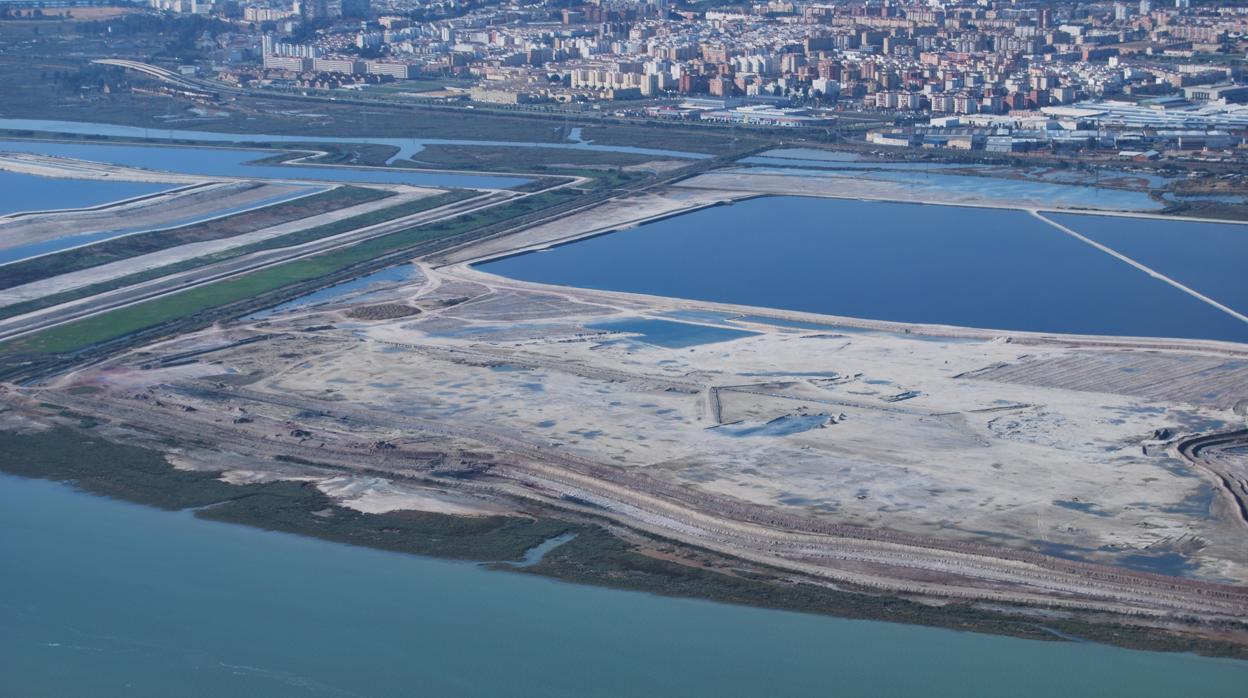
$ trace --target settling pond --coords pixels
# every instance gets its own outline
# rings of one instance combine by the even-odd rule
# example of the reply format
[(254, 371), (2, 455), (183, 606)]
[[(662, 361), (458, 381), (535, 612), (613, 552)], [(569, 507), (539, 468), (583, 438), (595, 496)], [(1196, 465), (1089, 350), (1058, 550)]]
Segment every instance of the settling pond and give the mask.
[(36, 211), (94, 207), (120, 200), (144, 196), (176, 188), (176, 184), (93, 180), (68, 180), (4, 171), (0, 171), (0, 215)]
[[(1248, 342), (1248, 325), (1023, 211), (795, 197), (767, 197), (695, 211), (628, 230), (481, 264), (481, 270), (528, 281), (863, 318), (1008, 330), (1100, 335), (1198, 338)], [(1248, 313), (1243, 276), (1248, 226), (1149, 221), (1100, 216), (1055, 215), (1055, 219), (1085, 234), (1118, 244), (1130, 238), (1121, 251), (1191, 284), (1222, 303)], [(1186, 243), (1201, 250), (1185, 256), (1173, 253)]]
[[(191, 225), (204, 221), (288, 201), (322, 191), (329, 187), (308, 186), (295, 189), (283, 194), (231, 207), (227, 207), (166, 221), (156, 226), (128, 226), (123, 223), (86, 232), (10, 247), (0, 247), (0, 265), (6, 264), (108, 240), (131, 234)], [(96, 183), (96, 180), (80, 180), (52, 179), (29, 175), (15, 175), (54, 183), (46, 187), (41, 183), (39, 188), (52, 194), (63, 193), (62, 201), (72, 200), (79, 195), (78, 191), (81, 185)], [(0, 195), (0, 215), (7, 204), (7, 195)], [(128, 184), (124, 182), (104, 181), (100, 184)], [(9, 173), (0, 173), (0, 187), (4, 181), (3, 175)], [(170, 185), (153, 185), (159, 187), (166, 187)]]

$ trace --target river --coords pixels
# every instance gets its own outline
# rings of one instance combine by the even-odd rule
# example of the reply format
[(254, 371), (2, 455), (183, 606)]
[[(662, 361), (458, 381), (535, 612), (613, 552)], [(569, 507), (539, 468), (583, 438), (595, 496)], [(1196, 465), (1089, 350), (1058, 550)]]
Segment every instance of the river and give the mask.
[(344, 137), (246, 134), (176, 129), (150, 128), (99, 123), (7, 118), (0, 118), (0, 129), (25, 130), (84, 135), (172, 140), (179, 139), (236, 143), (268, 143), (275, 142), (298, 143), (318, 142), (351, 144), (358, 143), (388, 145), (399, 149), (391, 160), (409, 158), (427, 145), (452, 145), (580, 150), (622, 153), (684, 159), (706, 159), (713, 156), (704, 153), (629, 146), (599, 145), (582, 141), (559, 143), (450, 139), (412, 138), (380, 138), (360, 136)]
[(571, 585), (478, 566), (370, 550), (210, 521), (87, 495), (59, 483), (0, 476), (0, 649), (1, 692), (15, 696), (410, 696), (808, 696), (812, 695), (947, 696), (1239, 696), (1248, 677), (1248, 662), (1124, 650), (1087, 643), (1039, 642), (877, 622), (846, 620)]

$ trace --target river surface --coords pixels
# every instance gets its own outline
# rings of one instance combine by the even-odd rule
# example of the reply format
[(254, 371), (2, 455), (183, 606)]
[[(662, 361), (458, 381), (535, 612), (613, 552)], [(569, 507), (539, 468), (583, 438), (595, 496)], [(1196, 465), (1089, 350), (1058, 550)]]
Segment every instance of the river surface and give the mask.
[(294, 143), (324, 142), (329, 143), (362, 143), (394, 146), (398, 151), (390, 160), (409, 159), (427, 145), (448, 145), (563, 149), (614, 152), (685, 159), (706, 159), (714, 156), (702, 153), (630, 146), (599, 145), (579, 140), (572, 142), (559, 143), (450, 139), (301, 136), (226, 133), (206, 131), (139, 127), (87, 122), (0, 118), (0, 129), (25, 130), (86, 135), (174, 140), (179, 139), (239, 143), (281, 142)]
[[(768, 197), (710, 208), (535, 253), (519, 255), (480, 265), (482, 270), (529, 281), (864, 318), (997, 329), (1102, 335), (1201, 338), (1248, 342), (1248, 324), (1190, 296), (1022, 211), (794, 197)], [(1224, 247), (1222, 238), (1207, 235), (1213, 254), (1228, 254), (1223, 282), (1207, 284), (1207, 294), (1233, 301), (1242, 295), (1242, 247)], [(1177, 275), (1201, 274), (1196, 255), (1170, 258), (1161, 266)], [(1116, 218), (1078, 216), (1099, 230)], [(1143, 235), (1131, 245), (1134, 252), (1151, 246)], [(1248, 231), (1246, 226), (1223, 226), (1241, 234)], [(1177, 224), (1162, 220), (1160, 228)]]
[(853, 621), (570, 585), (469, 564), (381, 552), (214, 522), (82, 494), (65, 485), (0, 475), (0, 667), (4, 694), (16, 696), (570, 696), (981, 696), (1239, 696), (1248, 678), (1248, 662), (1130, 651), (1086, 643), (1039, 642), (876, 622)]
[(176, 184), (89, 180), (72, 180), (73, 185), (67, 185), (67, 180), (4, 171), (0, 171), (0, 215), (31, 211), (93, 207), (112, 202), (151, 194), (176, 188)]

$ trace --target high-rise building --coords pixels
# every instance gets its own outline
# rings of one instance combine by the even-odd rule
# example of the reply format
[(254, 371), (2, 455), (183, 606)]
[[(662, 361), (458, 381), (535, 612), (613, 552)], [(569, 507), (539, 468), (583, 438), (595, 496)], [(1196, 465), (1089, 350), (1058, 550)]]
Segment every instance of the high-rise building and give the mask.
[(300, 14), (304, 20), (321, 19), (331, 17), (330, 6), (328, 0), (301, 0), (300, 5)]
[(660, 92), (660, 79), (658, 74), (651, 73), (642, 76), (641, 87), (641, 92), (643, 96), (652, 97), (657, 96)]

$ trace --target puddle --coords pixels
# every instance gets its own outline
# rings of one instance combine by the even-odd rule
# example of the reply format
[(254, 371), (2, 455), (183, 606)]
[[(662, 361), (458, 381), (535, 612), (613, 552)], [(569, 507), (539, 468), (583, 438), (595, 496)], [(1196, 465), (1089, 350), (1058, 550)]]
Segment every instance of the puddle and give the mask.
[(831, 422), (831, 415), (824, 413), (808, 415), (786, 415), (764, 423), (752, 422), (745, 422), (721, 425), (713, 428), (713, 432), (734, 437), (750, 437), (754, 436), (777, 437), (795, 434), (826, 426)]
[(667, 348), (683, 348), (738, 339), (758, 334), (741, 330), (714, 327), (664, 320), (640, 318), (633, 318), (589, 324), (586, 328), (639, 335), (635, 339), (644, 343)]

